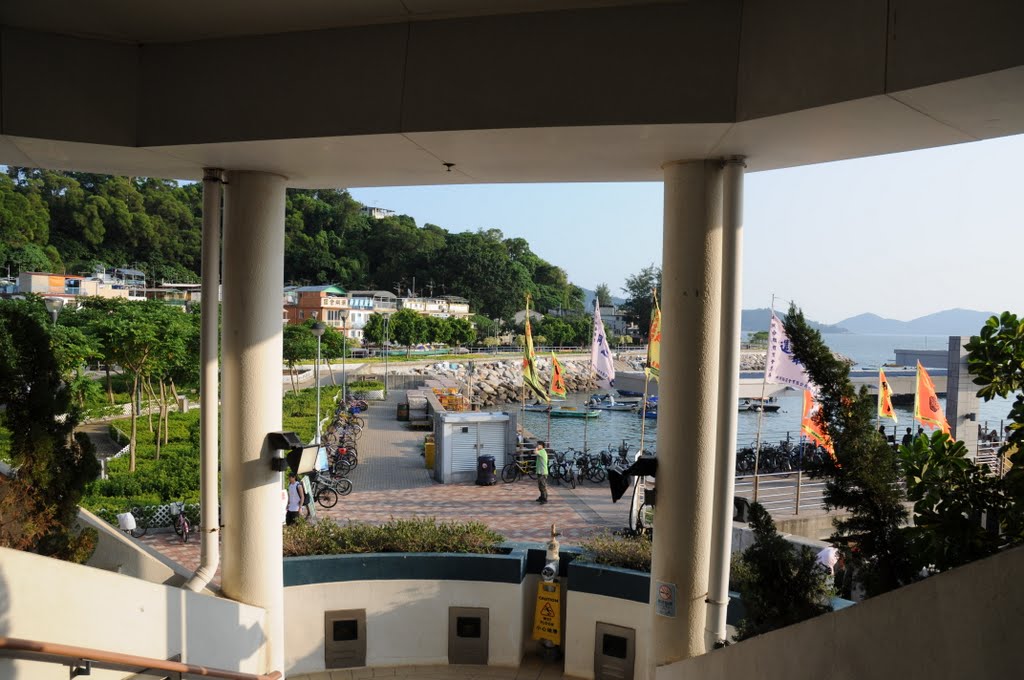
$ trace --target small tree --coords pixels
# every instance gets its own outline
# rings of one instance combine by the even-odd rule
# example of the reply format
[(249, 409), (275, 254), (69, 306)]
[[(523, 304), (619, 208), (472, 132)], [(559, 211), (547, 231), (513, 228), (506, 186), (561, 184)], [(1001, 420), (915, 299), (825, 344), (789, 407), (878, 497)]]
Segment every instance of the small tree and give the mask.
[(609, 287), (606, 283), (601, 283), (596, 287), (595, 294), (599, 306), (612, 306), (612, 299)]
[(907, 544), (908, 537), (900, 530), (908, 518), (899, 484), (901, 477), (898, 460), (888, 443), (881, 437), (874, 423), (876, 400), (863, 386), (858, 392), (849, 380), (849, 365), (834, 356), (822, 339), (820, 333), (808, 325), (801, 311), (791, 306), (785, 322), (785, 327), (795, 359), (802, 364), (819, 391), (817, 397), (821, 405), (818, 421), (833, 441), (837, 464), (827, 464), (817, 471), (827, 476), (824, 498), (826, 509), (840, 508), (847, 511), (847, 516), (834, 520), (835, 532), (830, 540), (841, 545), (853, 541), (858, 548), (852, 555), (852, 564), (857, 570), (869, 595), (879, 594), (913, 581), (916, 575)]
[(363, 336), (366, 342), (379, 346), (383, 345), (385, 338), (385, 316), (380, 313), (374, 313), (368, 317), (363, 329)]
[(412, 345), (422, 341), (424, 335), (425, 323), (422, 316), (413, 310), (409, 309), (402, 309), (392, 316), (390, 324), (391, 333), (396, 342), (407, 347), (407, 354), (411, 349)]
[(448, 320), (450, 331), (450, 343), (457, 346), (466, 345), (472, 343), (475, 338), (475, 333), (472, 324), (468, 319), (460, 318), (451, 318)]
[(737, 639), (742, 640), (814, 617), (832, 610), (830, 599), (834, 592), (828, 581), (830, 576), (816, 561), (816, 554), (807, 546), (795, 547), (779, 535), (770, 514), (758, 502), (751, 505), (751, 524), (755, 537), (755, 543), (744, 551), (741, 558), (735, 561), (733, 568), (733, 581), (741, 593), (747, 616), (738, 623)]
[(316, 357), (316, 339), (310, 330), (309, 326), (289, 324), (284, 327), (283, 333), (282, 356), (289, 368), (293, 393), (298, 393), (295, 379), (295, 364), (301, 361), (307, 361)]

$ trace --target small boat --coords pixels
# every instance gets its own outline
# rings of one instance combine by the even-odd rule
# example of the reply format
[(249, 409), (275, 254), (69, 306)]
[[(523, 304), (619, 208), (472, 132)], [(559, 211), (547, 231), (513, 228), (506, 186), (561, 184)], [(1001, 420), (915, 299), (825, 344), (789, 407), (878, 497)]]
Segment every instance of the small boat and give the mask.
[(616, 400), (614, 396), (609, 394), (599, 395), (595, 394), (587, 401), (587, 407), (594, 410), (615, 411), (632, 411), (636, 409), (638, 405), (638, 400), (629, 402)]
[(641, 416), (647, 419), (657, 419), (657, 406), (648, 406), (647, 410), (639, 411), (638, 412)]
[(624, 390), (620, 389), (616, 391), (621, 395), (619, 396), (630, 397), (638, 397), (643, 398), (643, 392), (639, 392), (630, 390)]
[(578, 409), (574, 407), (560, 407), (551, 409), (550, 413), (551, 417), (576, 418), (591, 419), (599, 417), (601, 415), (600, 411), (584, 409)]
[(773, 413), (780, 410), (781, 406), (775, 397), (768, 397), (763, 399), (759, 397), (741, 398), (737, 409), (741, 412), (748, 411), (756, 412), (761, 411), (768, 413)]
[(551, 410), (551, 406), (550, 405), (538, 402), (533, 403), (535, 404), (528, 404), (523, 407), (524, 411), (537, 412), (547, 412)]
[(616, 396), (610, 393), (594, 393), (587, 402), (590, 404), (610, 402), (620, 404), (634, 404), (639, 405), (642, 401), (642, 396), (630, 397)]

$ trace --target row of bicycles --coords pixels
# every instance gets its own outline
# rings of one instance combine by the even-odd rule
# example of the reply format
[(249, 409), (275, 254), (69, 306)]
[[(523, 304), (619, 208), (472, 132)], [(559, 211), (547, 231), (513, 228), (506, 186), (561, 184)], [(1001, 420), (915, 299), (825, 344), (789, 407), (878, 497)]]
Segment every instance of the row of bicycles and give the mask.
[(322, 440), (327, 453), (327, 466), (325, 470), (315, 471), (309, 474), (312, 500), (325, 509), (333, 508), (341, 497), (350, 494), (354, 485), (348, 476), (358, 465), (358, 440), (365, 425), (363, 418), (359, 414), (367, 409), (368, 405), (364, 400), (349, 399), (338, 404), (331, 422), (325, 431)]
[(739, 450), (736, 457), (736, 474), (741, 475), (754, 474), (756, 464), (758, 474), (766, 474), (785, 473), (819, 469), (831, 460), (824, 449), (809, 442), (794, 443), (784, 439), (777, 445), (761, 443), (760, 454), (755, 455), (757, 443)]
[[(622, 444), (617, 446), (609, 444), (608, 448), (597, 453), (591, 453), (586, 449), (579, 451), (569, 446), (563, 451), (548, 450), (549, 456), (548, 474), (550, 481), (558, 485), (565, 484), (573, 489), (587, 481), (597, 484), (606, 481), (608, 468), (614, 465), (628, 466), (629, 445), (624, 439)], [(513, 483), (524, 477), (536, 480), (535, 457), (531, 454), (525, 454), (516, 457), (505, 465), (500, 473), (504, 483)]]

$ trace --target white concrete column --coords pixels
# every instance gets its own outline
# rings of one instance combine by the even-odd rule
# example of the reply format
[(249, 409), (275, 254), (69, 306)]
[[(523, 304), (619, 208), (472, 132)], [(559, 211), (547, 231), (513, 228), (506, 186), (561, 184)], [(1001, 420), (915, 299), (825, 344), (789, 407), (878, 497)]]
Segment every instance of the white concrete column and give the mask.
[(725, 163), (723, 173), (722, 299), (718, 415), (718, 430), (714, 488), (715, 492), (709, 579), (708, 615), (705, 642), (709, 649), (727, 638), (726, 621), (729, 598), (728, 587), (732, 545), (732, 527), (738, 407), (742, 290), (743, 171), (744, 165), (742, 159), (731, 159)]
[(267, 443), (267, 432), (281, 430), (282, 299), (285, 201), (285, 178), (265, 173), (228, 171), (226, 175), (223, 245), (222, 355), (222, 481), (224, 517), (222, 587), (228, 598), (267, 609), (267, 670), (283, 671), (284, 657), (281, 473), (271, 470), (271, 451)]
[[(657, 495), (651, 582), (652, 628), (650, 657), (654, 667), (703, 654), (712, 514), (718, 402), (722, 243), (721, 163), (714, 161), (675, 162), (665, 166), (663, 246), (663, 337), (659, 406)], [(674, 592), (673, 602), (665, 601)]]

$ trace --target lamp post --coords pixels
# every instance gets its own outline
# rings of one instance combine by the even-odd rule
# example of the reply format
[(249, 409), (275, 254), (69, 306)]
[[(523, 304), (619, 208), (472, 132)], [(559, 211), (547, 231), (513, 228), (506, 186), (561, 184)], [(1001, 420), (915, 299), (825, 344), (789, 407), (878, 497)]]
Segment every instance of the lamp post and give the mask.
[(339, 311), (339, 315), (342, 326), (342, 334), (343, 344), (342, 349), (343, 371), (343, 404), (347, 406), (347, 371), (346, 358), (348, 349), (347, 344), (346, 322), (348, 315), (348, 311), (346, 310)]
[(390, 314), (384, 314), (384, 354), (385, 364), (384, 387), (384, 393), (385, 399), (387, 399), (388, 383), (389, 353), (390, 339), (389, 334)]
[(315, 368), (314, 372), (316, 387), (316, 440), (319, 445), (320, 439), (321, 415), (321, 393), (320, 374), (321, 352), (321, 339), (325, 331), (325, 325), (317, 321), (312, 325), (311, 330), (317, 341), (317, 351)]
[(44, 303), (51, 316), (53, 324), (56, 325), (57, 318), (65, 303), (65, 299), (58, 297), (48, 297), (44, 299)]

